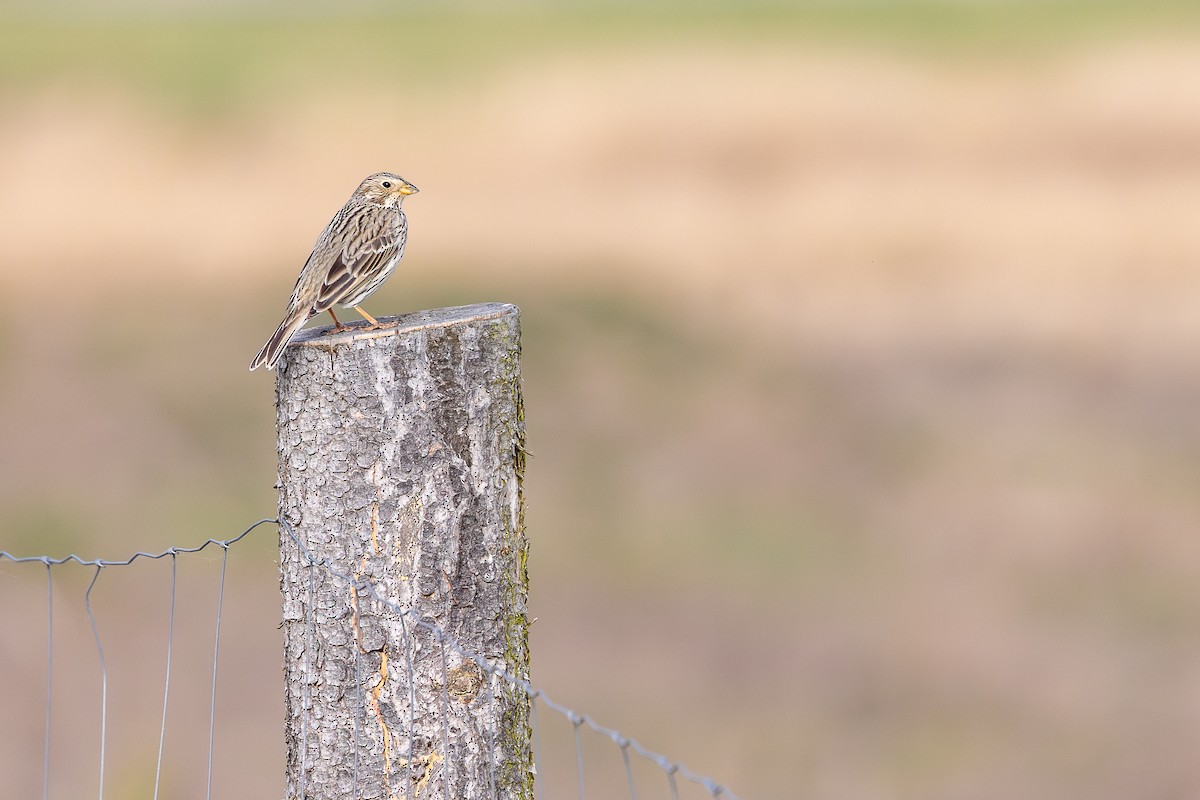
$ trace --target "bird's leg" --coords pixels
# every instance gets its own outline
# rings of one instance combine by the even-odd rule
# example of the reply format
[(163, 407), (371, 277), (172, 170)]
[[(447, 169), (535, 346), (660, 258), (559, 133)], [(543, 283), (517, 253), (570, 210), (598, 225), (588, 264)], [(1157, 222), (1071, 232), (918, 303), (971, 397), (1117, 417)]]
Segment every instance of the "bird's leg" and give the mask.
[(334, 322), (335, 331), (340, 331), (345, 330), (347, 326), (343, 325), (338, 319), (334, 313), (332, 307), (327, 309)]
[(359, 306), (352, 307), (365, 319), (369, 322), (368, 329), (369, 330), (385, 327)]

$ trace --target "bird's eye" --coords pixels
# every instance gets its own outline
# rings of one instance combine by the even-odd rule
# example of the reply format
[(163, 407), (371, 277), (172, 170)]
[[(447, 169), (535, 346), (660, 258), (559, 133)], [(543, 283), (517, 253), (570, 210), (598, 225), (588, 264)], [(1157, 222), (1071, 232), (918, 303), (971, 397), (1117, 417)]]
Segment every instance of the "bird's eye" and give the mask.
[(391, 188), (392, 184), (390, 181), (383, 181), (382, 184), (383, 188)]

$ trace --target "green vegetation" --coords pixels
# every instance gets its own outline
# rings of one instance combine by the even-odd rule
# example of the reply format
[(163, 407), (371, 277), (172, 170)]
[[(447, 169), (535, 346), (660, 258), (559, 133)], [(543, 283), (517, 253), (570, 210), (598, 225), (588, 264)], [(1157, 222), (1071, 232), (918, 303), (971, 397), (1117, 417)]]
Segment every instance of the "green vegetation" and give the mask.
[(540, 5), (518, 4), (496, 9), (471, 6), (383, 12), (286, 14), (267, 8), (254, 13), (212, 12), (173, 15), (50, 13), (30, 7), (0, 12), (0, 87), (12, 88), (78, 78), (131, 86), (204, 107), (251, 101), (294, 86), (338, 85), (346, 81), (415, 83), (471, 77), (498, 67), (594, 47), (656, 47), (675, 43), (728, 46), (740, 43), (865, 44), (973, 53), (1016, 47), (1044, 47), (1143, 30), (1150, 33), (1200, 30), (1200, 5), (1179, 0), (1118, 0), (982, 3), (916, 0), (904, 3), (681, 3)]

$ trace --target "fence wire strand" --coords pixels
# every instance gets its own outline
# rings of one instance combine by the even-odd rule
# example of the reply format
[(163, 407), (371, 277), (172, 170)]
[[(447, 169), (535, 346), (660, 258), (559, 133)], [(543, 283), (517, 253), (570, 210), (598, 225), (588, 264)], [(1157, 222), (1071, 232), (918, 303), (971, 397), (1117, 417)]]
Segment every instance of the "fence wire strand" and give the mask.
[(48, 800), (49, 794), (51, 727), (53, 672), (53, 581), (51, 565), (46, 564), (47, 594), (47, 646), (46, 669), (46, 689), (44, 735), (43, 772), (43, 800)]
[(573, 727), (573, 733), (575, 746), (579, 795), (579, 800), (586, 800), (586, 787), (584, 773), (584, 767), (582, 741), (579, 728), (584, 720), (572, 712), (568, 718)]
[[(529, 717), (533, 735), (532, 748), (534, 790), (538, 800), (542, 799), (541, 727), (538, 712), (539, 702), (571, 722), (574, 735), (579, 796), (585, 800), (584, 759), (581, 731), (585, 728), (613, 742), (621, 754), (631, 800), (638, 798), (630, 751), (664, 771), (673, 800), (680, 798), (676, 775), (703, 788), (713, 799), (738, 800), (738, 796), (719, 783), (643, 746), (637, 741), (555, 701), (525, 679), (512, 674), (462, 646), (435, 623), (387, 598), (370, 581), (338, 571), (325, 559), (314, 556), (285, 519), (261, 519), (230, 539), (209, 539), (196, 547), (172, 547), (157, 553), (139, 551), (122, 560), (86, 559), (73, 554), (58, 558), (43, 556), (18, 557), (0, 549), (0, 560), (15, 563), (43, 563), (47, 569), (47, 617), (46, 698), (43, 767), (43, 800), (49, 798), (53, 657), (53, 567), (69, 563), (96, 568), (83, 598), (95, 642), (101, 671), (101, 715), (99, 800), (103, 800), (107, 733), (107, 694), (108, 674), (103, 644), (90, 598), (103, 568), (127, 566), (139, 559), (157, 560), (171, 556), (172, 564), (166, 671), (163, 698), (163, 712), (153, 797), (158, 798), (165, 737), (167, 707), (170, 687), (175, 609), (177, 555), (198, 553), (212, 546), (223, 551), (217, 601), (210, 708), (206, 798), (212, 798), (216, 722), (215, 717), (222, 614), (229, 548), (263, 525), (274, 525), (295, 545), (309, 569), (304, 662), (307, 675), (302, 684), (299, 754), (299, 797), (306, 797), (308, 770), (308, 718), (311, 707), (311, 675), (316, 666), (312, 657), (316, 610), (313, 606), (318, 571), (352, 589), (356, 607), (363, 596), (399, 617), (408, 689), (408, 743), (404, 755), (406, 777), (404, 797), (409, 800), (413, 787), (416, 692), (412, 659), (417, 630), (425, 630), (440, 649), (442, 664), (441, 698), (445, 760), (441, 767), (444, 792), (449, 796), (453, 767), (451, 763), (447, 647), (480, 668), (492, 703), (497, 702), (493, 681), (503, 682), (529, 699)], [(492, 798), (497, 796), (494, 730), (487, 730)], [(354, 788), (359, 792), (358, 753), (361, 741), (356, 717), (354, 736)], [(356, 696), (361, 707), (361, 653), (356, 656)], [(355, 650), (361, 650), (357, 632)]]
[(95, 567), (95, 571), (85, 593), (85, 608), (93, 634), (98, 654), (101, 673), (101, 722), (100, 745), (99, 785), (99, 800), (103, 800), (104, 788), (107, 730), (107, 699), (108, 675), (104, 650), (91, 603), (91, 595), (104, 565), (97, 563)]
[(210, 707), (208, 754), (208, 772), (207, 779), (206, 800), (211, 800), (212, 793), (213, 759), (215, 732), (215, 716), (221, 625), (226, 573), (228, 560), (228, 545), (222, 544), (222, 560), (217, 601), (213, 654), (212, 683)]
[(177, 581), (177, 555), (171, 554), (171, 573), (166, 660), (161, 725), (155, 775), (153, 800), (158, 800), (159, 794), (164, 748), (171, 674)]
[(622, 736), (621, 741), (617, 743), (620, 748), (628, 782), (631, 800), (637, 800), (637, 793), (629, 753), (629, 742)]

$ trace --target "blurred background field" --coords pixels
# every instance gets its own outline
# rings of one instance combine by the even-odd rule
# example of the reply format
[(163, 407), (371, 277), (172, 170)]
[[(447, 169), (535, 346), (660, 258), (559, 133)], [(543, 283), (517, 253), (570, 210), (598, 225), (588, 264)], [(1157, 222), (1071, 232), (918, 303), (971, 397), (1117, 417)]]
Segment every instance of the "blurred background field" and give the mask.
[[(1186, 2), (604, 3), (457, 3), (436, 12), (411, 6), (178, 3), (0, 5), (0, 288), (9, 301), (0, 323), (0, 550), (109, 558), (231, 535), (275, 510), (273, 378), (245, 367), (273, 327), (316, 234), (366, 173), (393, 169), (423, 189), (407, 203), (411, 243), (402, 268), (366, 306), (374, 315), (497, 299), (522, 306), (530, 459), (527, 481), (535, 684), (752, 798), (1176, 798), (1200, 793), (1200, 536), (1200, 313), (1200, 7)], [(283, 757), (276, 574), (269, 533), (234, 554), (214, 781), (226, 796), (280, 797)], [(17, 777), (15, 798), (41, 791), (42, 574), (0, 572), (0, 639), (0, 774)], [(120, 654), (159, 646), (165, 574), (143, 566), (144, 578), (95, 597), (117, 664), (155, 686), (161, 661)], [(146, 752), (116, 742), (108, 797), (147, 797)], [(86, 749), (100, 718), (95, 688), (83, 680), (71, 718)], [(203, 797), (203, 775), (183, 772), (171, 796)], [(159, 688), (123, 718), (154, 724)], [(204, 691), (178, 696), (180, 715), (208, 711)], [(86, 773), (70, 797), (95, 792)], [(121, 708), (139, 703), (132, 680)]]

